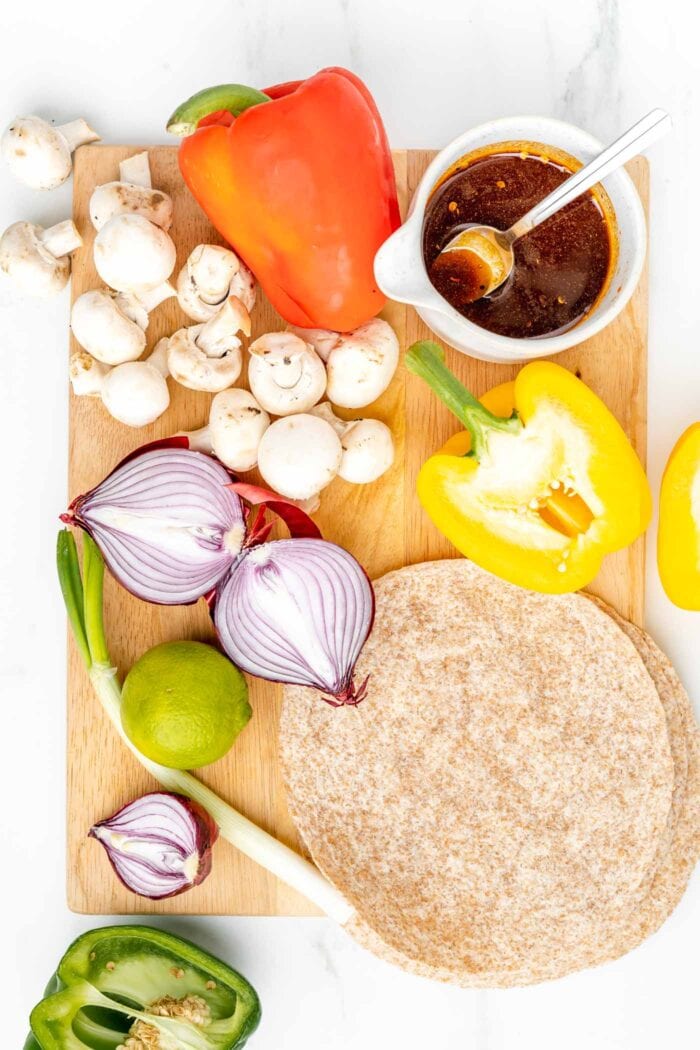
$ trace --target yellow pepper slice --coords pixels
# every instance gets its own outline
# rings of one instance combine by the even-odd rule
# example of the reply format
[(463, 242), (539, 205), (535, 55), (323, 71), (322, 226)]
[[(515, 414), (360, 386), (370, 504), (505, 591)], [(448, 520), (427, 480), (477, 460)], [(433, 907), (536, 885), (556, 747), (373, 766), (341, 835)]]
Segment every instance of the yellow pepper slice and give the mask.
[(671, 453), (661, 482), (657, 557), (661, 581), (668, 597), (675, 605), (687, 610), (700, 610), (700, 421), (693, 424), (683, 433)]
[(513, 382), (500, 385), (478, 402), (445, 366), (443, 352), (437, 344), (425, 341), (413, 345), (406, 355), (406, 366), (424, 379), (468, 429), (455, 436), (423, 465), (418, 478), (418, 497), (434, 523), (461, 552), (487, 570), (522, 587), (549, 593), (569, 592), (586, 585), (595, 577), (605, 554), (631, 544), (647, 528), (651, 515), (651, 495), (643, 467), (618, 422), (599, 398), (569, 371), (553, 363), (538, 361), (526, 365)]

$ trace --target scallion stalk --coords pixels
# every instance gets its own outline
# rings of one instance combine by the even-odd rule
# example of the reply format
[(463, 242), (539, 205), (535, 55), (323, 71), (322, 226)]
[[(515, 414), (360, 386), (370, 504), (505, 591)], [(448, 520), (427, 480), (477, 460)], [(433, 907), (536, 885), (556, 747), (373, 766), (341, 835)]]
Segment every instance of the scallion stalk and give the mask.
[(188, 772), (172, 769), (151, 761), (134, 746), (123, 731), (121, 720), (121, 692), (116, 670), (110, 659), (103, 623), (103, 586), (104, 562), (98, 548), (87, 534), (83, 534), (83, 567), (82, 576), (74, 535), (66, 529), (58, 533), (57, 554), (58, 575), (72, 631), (97, 697), (125, 745), (152, 776), (167, 790), (187, 796), (206, 809), (219, 828), (220, 835), (246, 855), (306, 897), (339, 923), (344, 925), (354, 912), (353, 907), (312, 864), (246, 818)]

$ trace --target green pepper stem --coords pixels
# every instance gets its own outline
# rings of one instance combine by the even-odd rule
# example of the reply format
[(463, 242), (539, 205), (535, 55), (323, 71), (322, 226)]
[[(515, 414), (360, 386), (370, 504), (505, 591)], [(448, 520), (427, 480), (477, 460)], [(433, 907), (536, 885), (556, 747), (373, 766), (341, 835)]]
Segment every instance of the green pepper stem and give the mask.
[(241, 84), (224, 84), (207, 88), (195, 94), (178, 106), (169, 119), (166, 126), (168, 132), (179, 137), (184, 137), (193, 133), (202, 119), (212, 113), (222, 110), (229, 111), (235, 118), (252, 106), (271, 101), (270, 97), (259, 90)]
[(121, 691), (105, 638), (103, 618), (103, 584), (104, 562), (98, 547), (86, 533), (83, 539), (83, 566), (82, 581), (74, 536), (67, 530), (60, 530), (57, 545), (57, 569), (70, 623), (97, 698), (124, 744), (144, 767), (166, 790), (187, 796), (204, 807), (218, 826), (221, 835), (239, 850), (310, 900), (340, 924), (345, 924), (355, 912), (353, 907), (314, 865), (250, 821), (189, 773), (157, 764), (141, 753), (125, 734), (121, 718)]
[(467, 455), (474, 456), (479, 462), (487, 449), (489, 431), (498, 430), (515, 433), (523, 427), (516, 411), (508, 418), (496, 416), (477, 400), (445, 365), (444, 352), (438, 344), (424, 339), (413, 344), (404, 356), (407, 369), (422, 378), (440, 399), (460, 421), (471, 436), (471, 450)]

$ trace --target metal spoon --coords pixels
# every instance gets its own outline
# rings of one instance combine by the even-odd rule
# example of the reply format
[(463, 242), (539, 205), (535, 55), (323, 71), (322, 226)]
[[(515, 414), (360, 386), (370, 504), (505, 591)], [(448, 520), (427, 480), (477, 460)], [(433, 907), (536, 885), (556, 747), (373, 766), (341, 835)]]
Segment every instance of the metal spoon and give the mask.
[(569, 177), (507, 230), (501, 231), (488, 225), (472, 224), (462, 229), (441, 251), (430, 269), (449, 264), (451, 274), (455, 275), (457, 258), (453, 253), (461, 253), (459, 273), (463, 283), (461, 299), (467, 303), (491, 294), (507, 279), (514, 265), (513, 245), (518, 240), (591, 188), (603, 178), (641, 152), (670, 129), (671, 121), (669, 114), (660, 109), (654, 109), (639, 121), (588, 164)]

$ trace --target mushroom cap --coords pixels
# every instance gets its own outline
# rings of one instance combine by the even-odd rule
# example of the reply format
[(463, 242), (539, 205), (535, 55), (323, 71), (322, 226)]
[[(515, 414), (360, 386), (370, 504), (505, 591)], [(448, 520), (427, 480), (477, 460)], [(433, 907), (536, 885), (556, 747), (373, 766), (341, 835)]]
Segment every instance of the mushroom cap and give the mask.
[(231, 469), (237, 471), (246, 471), (252, 469), (257, 463), (258, 448), (263, 434), (270, 425), (270, 417), (261, 407), (249, 391), (241, 388), (232, 388), (219, 393), (212, 399), (209, 421), (209, 433), (212, 449), (219, 460)]
[(66, 285), (70, 277), (71, 265), (70, 257), (66, 255), (56, 258), (41, 241), (42, 227), (23, 221), (12, 224), (0, 237), (0, 270), (6, 274), (23, 293), (44, 299), (60, 292)]
[(258, 450), (258, 467), (263, 478), (272, 489), (290, 499), (310, 499), (331, 482), (338, 472), (342, 455), (341, 442), (331, 425), (321, 418), (305, 413), (300, 413), (278, 419), (269, 426), (262, 436)]
[(99, 231), (110, 219), (122, 214), (138, 214), (167, 232), (172, 225), (173, 205), (171, 197), (162, 191), (121, 181), (113, 181), (94, 188), (89, 204), (89, 215), (95, 229)]
[(203, 326), (197, 325), (180, 329), (170, 338), (168, 348), (168, 366), (171, 376), (179, 383), (189, 389), (215, 393), (225, 390), (233, 384), (240, 375), (242, 363), (240, 345), (240, 341), (231, 337), (231, 348), (220, 357), (210, 357), (197, 344), (196, 339)]
[(35, 190), (50, 190), (62, 184), (70, 175), (72, 167), (71, 151), (68, 143), (60, 131), (38, 116), (31, 115), (15, 119), (4, 132), (0, 145), (1, 156), (16, 179)]
[(206, 322), (215, 315), (227, 298), (236, 297), (250, 313), (255, 303), (255, 280), (251, 272), (232, 250), (216, 245), (200, 244), (191, 252), (177, 279), (177, 291), (179, 304), (188, 317), (199, 322)]
[(146, 361), (132, 361), (120, 365), (110, 370), (105, 377), (102, 386), (102, 400), (108, 412), (117, 420), (131, 427), (145, 426), (155, 421), (168, 408), (170, 400), (167, 382), (158, 369)]
[(103, 281), (110, 287), (120, 291), (142, 291), (151, 290), (166, 281), (174, 269), (176, 258), (176, 248), (167, 233), (139, 214), (120, 214), (107, 221), (97, 234), (94, 243), (94, 258), (97, 271)]
[(117, 365), (138, 359), (146, 348), (146, 336), (141, 326), (126, 314), (120, 303), (121, 294), (99, 289), (83, 293), (74, 303), (71, 312), (71, 327), (76, 340), (94, 359), (109, 365)]
[(375, 318), (350, 333), (340, 335), (338, 345), (330, 352), (327, 362), (328, 381), (327, 395), (332, 403), (347, 408), (358, 408), (366, 406), (378, 398), (387, 388), (397, 368), (399, 356), (399, 344), (397, 336), (389, 324), (380, 318)]
[(341, 437), (343, 453), (338, 473), (340, 477), (349, 482), (357, 484), (364, 484), (373, 482), (386, 472), (391, 466), (394, 460), (394, 444), (390, 429), (381, 421), (374, 419), (362, 419), (348, 423)]
[(261, 406), (273, 415), (282, 416), (306, 412), (320, 400), (326, 388), (326, 371), (322, 361), (311, 346), (291, 332), (266, 333), (249, 345), (248, 379), (251, 389)]

